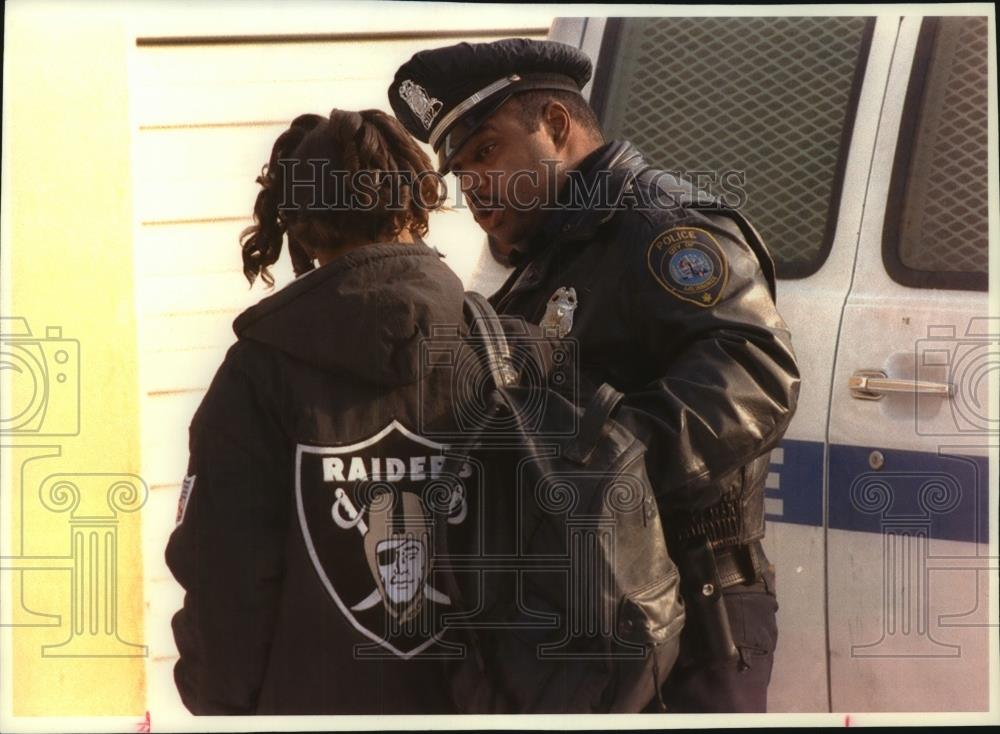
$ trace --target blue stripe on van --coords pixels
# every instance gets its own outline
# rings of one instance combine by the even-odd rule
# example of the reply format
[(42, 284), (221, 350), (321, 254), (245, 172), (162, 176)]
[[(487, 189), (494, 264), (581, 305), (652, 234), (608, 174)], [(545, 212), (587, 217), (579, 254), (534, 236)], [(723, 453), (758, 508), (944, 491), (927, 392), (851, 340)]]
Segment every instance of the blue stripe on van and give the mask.
[(781, 442), (779, 449), (772, 451), (768, 478), (765, 490), (765, 515), (767, 520), (818, 526), (822, 525), (823, 517), (822, 502), (823, 444), (819, 442), (786, 439)]
[[(988, 543), (988, 458), (878, 448), (886, 461), (880, 470), (871, 469), (869, 458), (875, 448), (833, 445), (830, 451), (830, 502), (828, 522), (830, 528), (877, 533), (889, 531), (922, 533), (932, 538)], [(822, 479), (823, 475), (823, 443), (787, 439), (773, 452), (765, 493), (766, 520), (816, 526), (823, 525)]]
[(877, 448), (884, 456), (884, 464), (880, 470), (872, 470), (868, 459), (875, 448), (832, 445), (830, 452), (830, 491), (829, 528), (880, 533), (888, 531), (924, 534), (932, 538), (983, 543), (988, 542), (988, 458)]

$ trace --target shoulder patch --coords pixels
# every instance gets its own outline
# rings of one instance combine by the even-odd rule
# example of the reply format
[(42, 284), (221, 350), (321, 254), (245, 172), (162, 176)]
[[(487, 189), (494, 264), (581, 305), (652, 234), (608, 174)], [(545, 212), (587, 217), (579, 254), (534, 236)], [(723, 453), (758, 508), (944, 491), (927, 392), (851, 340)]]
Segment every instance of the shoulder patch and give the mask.
[(647, 264), (650, 271), (661, 287), (676, 298), (704, 307), (711, 307), (717, 303), (728, 280), (728, 262), (717, 240), (706, 230), (688, 226), (676, 226), (662, 233), (653, 240), (647, 251)]
[(188, 501), (193, 490), (196, 478), (196, 475), (189, 475), (184, 477), (179, 498), (176, 519), (176, 525), (179, 526), (183, 521), (186, 512)]

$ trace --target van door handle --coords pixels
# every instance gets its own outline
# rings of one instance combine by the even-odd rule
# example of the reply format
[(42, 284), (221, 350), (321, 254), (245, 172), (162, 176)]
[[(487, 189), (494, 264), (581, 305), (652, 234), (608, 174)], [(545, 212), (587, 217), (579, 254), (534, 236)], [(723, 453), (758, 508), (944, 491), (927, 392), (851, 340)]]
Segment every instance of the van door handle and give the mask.
[(954, 392), (952, 384), (913, 380), (888, 378), (885, 372), (878, 370), (857, 370), (848, 380), (848, 387), (853, 398), (864, 400), (880, 400), (887, 394), (916, 394), (941, 397), (950, 399)]

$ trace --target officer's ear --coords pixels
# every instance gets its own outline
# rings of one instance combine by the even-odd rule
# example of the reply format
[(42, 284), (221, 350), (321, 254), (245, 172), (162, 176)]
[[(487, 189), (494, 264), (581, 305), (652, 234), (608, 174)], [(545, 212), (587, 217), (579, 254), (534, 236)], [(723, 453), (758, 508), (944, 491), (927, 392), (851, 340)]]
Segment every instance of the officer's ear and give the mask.
[(567, 108), (560, 102), (553, 100), (545, 106), (543, 114), (543, 123), (557, 149), (564, 147), (568, 141), (572, 124), (572, 118)]

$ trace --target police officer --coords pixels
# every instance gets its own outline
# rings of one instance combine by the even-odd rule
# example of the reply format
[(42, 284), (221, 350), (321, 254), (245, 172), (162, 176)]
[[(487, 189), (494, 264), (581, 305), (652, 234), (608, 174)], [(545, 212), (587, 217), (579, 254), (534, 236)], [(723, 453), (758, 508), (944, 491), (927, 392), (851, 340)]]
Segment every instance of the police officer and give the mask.
[(510, 257), (517, 267), (491, 301), (500, 313), (522, 316), (559, 337), (577, 339), (583, 392), (607, 382), (626, 395), (613, 417), (648, 444), (648, 469), (657, 492), (670, 550), (680, 569), (688, 616), (679, 658), (662, 689), (664, 708), (676, 712), (764, 712), (777, 634), (774, 574), (759, 542), (764, 535), (763, 491), (771, 449), (779, 442), (794, 412), (800, 379), (787, 329), (775, 306), (774, 268), (763, 243), (746, 218), (678, 178), (650, 166), (630, 142), (605, 140), (595, 115), (579, 92), (591, 76), (591, 61), (578, 50), (560, 43), (507, 39), (487, 44), (462, 44), (420, 52), (400, 67), (388, 91), (391, 107), (410, 132), (437, 152), (440, 172), (456, 172), (475, 218), (497, 252)]
[(377, 110), (333, 111), (330, 116), (301, 115), (278, 137), (259, 181), (253, 224), (242, 236), (244, 270), (249, 280), (265, 279), (286, 238), (298, 278), (238, 316), (234, 324), (237, 337), (190, 424), (190, 461), (165, 559), (187, 595), (172, 624), (179, 654), (174, 676), (183, 703), (195, 714), (454, 714), (442, 663), (450, 598), (436, 575), (430, 528), (438, 521), (460, 527), (466, 514), (461, 495), (429, 504), (427, 492), (446, 469), (436, 436), (448, 430), (456, 408), (451, 398), (452, 372), (424, 364), (420, 345), (439, 325), (462, 324), (462, 283), (420, 238), (427, 230), (428, 208), (441, 198), (430, 160), (393, 117)]

